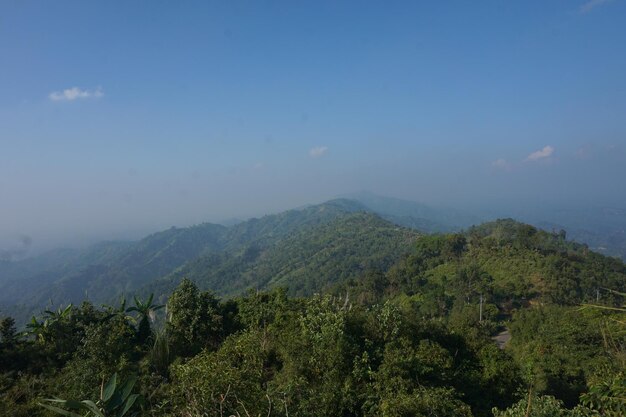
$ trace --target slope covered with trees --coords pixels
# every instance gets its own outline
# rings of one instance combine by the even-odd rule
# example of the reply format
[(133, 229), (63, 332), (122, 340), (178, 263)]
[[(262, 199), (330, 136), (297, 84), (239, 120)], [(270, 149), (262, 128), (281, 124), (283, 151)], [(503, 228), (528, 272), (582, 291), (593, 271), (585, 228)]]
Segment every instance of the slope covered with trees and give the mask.
[[(191, 262), (164, 281), (172, 285), (166, 308), (153, 297), (135, 298), (132, 303), (96, 308), (91, 302), (46, 312), (30, 321), (24, 334), (18, 333), (12, 317), (0, 319), (0, 416), (46, 416), (54, 414), (176, 416), (224, 415), (317, 416), (567, 416), (623, 416), (626, 412), (626, 352), (625, 303), (626, 267), (621, 261), (593, 253), (584, 246), (567, 241), (564, 233), (547, 233), (509, 219), (488, 223), (461, 234), (419, 236), (366, 213), (347, 211), (337, 206), (306, 208), (304, 217), (289, 213), (272, 219), (272, 230), (285, 230), (284, 236), (264, 232), (264, 223), (256, 221), (234, 229), (241, 242), (255, 243), (259, 249), (232, 244), (233, 257), (225, 262)], [(215, 284), (238, 264), (232, 283), (223, 279), (221, 291), (234, 294), (257, 281), (270, 291), (254, 290), (222, 301), (212, 292), (200, 289)], [(503, 350), (491, 338), (505, 327), (513, 335)], [(296, 233), (286, 232), (295, 224), (302, 226)], [(192, 273), (198, 284), (181, 276)]]
[(421, 297), (438, 301), (432, 307), (439, 313), (450, 312), (456, 300), (475, 303), (482, 295), (484, 302), (499, 306), (503, 312), (530, 303), (551, 303), (570, 305), (601, 299), (613, 303), (617, 297), (607, 289), (622, 291), (626, 290), (626, 268), (621, 260), (600, 255), (591, 251), (584, 245), (567, 241), (564, 232), (549, 233), (507, 218), (471, 228), (466, 233), (424, 236), (417, 241), (416, 250), (384, 273), (378, 271), (365, 280), (350, 281), (340, 287), (340, 291), (353, 288), (362, 295), (367, 294), (374, 299), (386, 295), (403, 293), (417, 300)]
[(416, 232), (393, 225), (372, 214), (358, 212), (337, 214), (333, 220), (318, 225), (302, 227), (281, 239), (269, 240), (264, 233), (260, 239), (252, 240), (236, 250), (202, 256), (186, 264), (170, 276), (147, 287), (144, 291), (167, 295), (167, 288), (171, 289), (184, 277), (190, 278), (202, 288), (211, 289), (222, 295), (237, 295), (250, 288), (265, 289), (277, 286), (288, 288), (291, 295), (309, 295), (351, 278), (357, 278), (370, 269), (385, 269), (409, 252), (418, 236)]
[(149, 236), (137, 242), (116, 242), (100, 244), (83, 251), (70, 251), (64, 262), (44, 263), (39, 257), (18, 262), (8, 266), (11, 270), (11, 274), (3, 274), (0, 284), (0, 307), (4, 310), (21, 312), (21, 318), (33, 311), (48, 305), (53, 306), (70, 303), (78, 303), (87, 298), (97, 303), (104, 302), (125, 292), (134, 290), (152, 280), (165, 275), (186, 261), (203, 253), (220, 247), (224, 226), (204, 224), (198, 226), (182, 229), (173, 228)]
[[(54, 307), (80, 302), (87, 299), (96, 304), (112, 301), (125, 294), (154, 292), (163, 301), (183, 276), (190, 275), (204, 288), (210, 288), (224, 295), (234, 295), (249, 287), (262, 288), (276, 284), (275, 280), (292, 280), (295, 293), (310, 293), (327, 280), (331, 283), (352, 275), (369, 266), (388, 266), (406, 251), (417, 234), (383, 221), (373, 214), (365, 214), (363, 206), (349, 200), (334, 200), (326, 203), (253, 219), (228, 227), (208, 223), (185, 228), (172, 228), (149, 236), (137, 242), (113, 242), (100, 244), (83, 251), (58, 251), (18, 262), (0, 262), (0, 310), (12, 313), (21, 324), (32, 314), (45, 306)], [(299, 256), (302, 264), (295, 263)]]

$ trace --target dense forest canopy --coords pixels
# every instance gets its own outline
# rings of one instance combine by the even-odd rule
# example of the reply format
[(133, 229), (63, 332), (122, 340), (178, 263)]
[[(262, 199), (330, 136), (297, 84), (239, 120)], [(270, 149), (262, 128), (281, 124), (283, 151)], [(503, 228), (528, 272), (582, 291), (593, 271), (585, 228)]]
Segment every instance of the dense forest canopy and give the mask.
[(257, 289), (288, 281), (291, 289), (299, 294), (313, 294), (325, 279), (334, 280), (357, 275), (365, 269), (375, 267), (384, 269), (408, 251), (419, 233), (385, 221), (356, 202), (342, 199), (250, 220), (227, 227), (208, 223), (185, 228), (172, 228), (149, 236), (137, 242), (106, 242), (81, 251), (57, 251), (18, 262), (0, 262), (0, 311), (9, 312), (22, 324), (44, 306), (55, 308), (88, 299), (97, 304), (114, 302), (122, 293), (129, 297), (136, 293), (153, 294), (163, 303), (183, 276), (193, 279), (204, 289), (212, 289), (220, 295), (235, 295), (248, 288)]
[[(335, 205), (305, 209), (306, 217), (289, 213), (265, 225), (263, 219), (234, 228), (227, 242), (232, 251), (208, 253), (145, 288), (155, 293), (100, 307), (91, 301), (70, 305), (35, 316), (21, 333), (14, 319), (5, 316), (0, 323), (0, 416), (45, 416), (57, 413), (164, 416), (236, 415), (307, 416), (620, 416), (626, 411), (624, 301), (626, 266), (619, 260), (592, 252), (586, 246), (568, 241), (565, 232), (550, 233), (507, 219), (475, 226), (460, 234), (420, 235), (358, 210), (350, 212)], [(502, 332), (512, 337), (502, 350), (492, 338)], [(214, 285), (227, 299), (208, 289)]]

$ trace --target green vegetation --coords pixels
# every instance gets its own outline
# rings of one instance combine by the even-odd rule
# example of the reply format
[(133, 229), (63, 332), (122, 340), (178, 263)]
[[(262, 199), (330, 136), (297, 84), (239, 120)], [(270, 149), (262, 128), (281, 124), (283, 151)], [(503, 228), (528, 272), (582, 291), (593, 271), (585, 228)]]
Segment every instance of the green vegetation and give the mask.
[[(313, 208), (234, 226), (224, 252), (201, 255), (160, 280), (146, 284), (161, 297), (135, 298), (135, 305), (96, 307), (88, 302), (48, 311), (33, 319), (20, 334), (12, 317), (0, 319), (0, 416), (92, 415), (199, 416), (490, 416), (501, 417), (554, 416), (622, 416), (626, 410), (626, 322), (624, 315), (626, 267), (621, 261), (595, 254), (583, 245), (568, 242), (564, 233), (549, 233), (506, 219), (455, 234), (422, 236), (388, 223), (375, 216), (336, 205)], [(503, 350), (491, 338), (506, 328), (513, 337)], [(207, 288), (232, 297), (223, 300)], [(158, 298), (167, 304), (166, 309), (154, 302)]]
[[(275, 285), (275, 268), (282, 268), (286, 261), (285, 249), (305, 263), (297, 264), (295, 259), (282, 271), (283, 279), (280, 285), (298, 275), (302, 286), (293, 293), (311, 293), (318, 288), (316, 284), (307, 288), (308, 274), (318, 274), (316, 280), (338, 280), (347, 275), (356, 276), (362, 269), (375, 264), (383, 267), (393, 262), (410, 249), (412, 240), (417, 234), (384, 221), (372, 214), (365, 214), (361, 205), (348, 200), (335, 200), (327, 203), (250, 220), (228, 227), (212, 224), (203, 224), (186, 228), (174, 228), (154, 234), (134, 243), (118, 242), (100, 244), (83, 251), (58, 251), (18, 262), (0, 262), (0, 310), (15, 317), (19, 323), (24, 322), (44, 306), (55, 308), (87, 299), (96, 304), (111, 303), (121, 295), (147, 294), (154, 293), (157, 301), (162, 303), (185, 275), (190, 277), (203, 288), (210, 288), (222, 295), (235, 295), (246, 289)], [(324, 253), (325, 244), (336, 250), (334, 254)], [(330, 259), (327, 255), (336, 255), (337, 263), (325, 263)], [(315, 252), (319, 253), (313, 262), (307, 260)]]
[(339, 282), (358, 277), (365, 271), (372, 269), (386, 269), (408, 252), (419, 235), (415, 232), (395, 226), (371, 214), (363, 213), (340, 213), (333, 219), (316, 226), (299, 229), (273, 244), (255, 241), (236, 251), (220, 254), (210, 254), (190, 262), (165, 279), (146, 287), (146, 292), (165, 293), (165, 289), (172, 288), (185, 276), (204, 288), (209, 288), (223, 295), (240, 294), (249, 288), (266, 289), (278, 286), (288, 287), (291, 295), (310, 295), (317, 291), (324, 290)]
[(141, 397), (137, 394), (131, 394), (137, 379), (132, 377), (119, 385), (117, 381), (118, 375), (114, 374), (104, 385), (104, 381), (100, 391), (100, 397), (97, 401), (87, 400), (77, 401), (79, 400), (45, 399), (41, 406), (55, 413), (69, 417), (78, 417), (83, 413), (97, 417), (105, 417), (109, 416), (122, 417), (133, 417), (139, 414), (135, 407)]

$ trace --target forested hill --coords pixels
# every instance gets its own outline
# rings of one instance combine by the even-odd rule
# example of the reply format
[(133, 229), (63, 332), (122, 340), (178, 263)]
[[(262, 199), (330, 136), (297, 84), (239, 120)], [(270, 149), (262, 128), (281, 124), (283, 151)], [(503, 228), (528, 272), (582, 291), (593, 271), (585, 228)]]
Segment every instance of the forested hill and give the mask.
[[(166, 274), (188, 260), (208, 250), (215, 250), (222, 246), (221, 242), (225, 227), (218, 225), (205, 224), (185, 229), (172, 228), (149, 236), (137, 242), (117, 242), (100, 244), (83, 251), (73, 251), (64, 262), (53, 261), (32, 265), (39, 262), (39, 257), (7, 265), (1, 270), (0, 281), (0, 309), (11, 311), (21, 311), (22, 315), (30, 313), (34, 309), (42, 309), (49, 304), (58, 305), (90, 299), (98, 304), (125, 291), (130, 291), (158, 277)], [(12, 272), (4, 274), (8, 269)]]
[(595, 251), (610, 256), (618, 256), (626, 261), (626, 210), (612, 207), (593, 207), (589, 208), (573, 207), (557, 208), (541, 207), (533, 209), (523, 207), (500, 209), (484, 209), (476, 211), (446, 207), (436, 207), (412, 201), (386, 197), (366, 192), (348, 194), (346, 198), (359, 203), (366, 210), (372, 212), (393, 223), (430, 233), (453, 233), (498, 218), (511, 217), (547, 231), (566, 229), (570, 239), (587, 244)]
[(348, 289), (362, 297), (375, 300), (391, 295), (404, 294), (417, 302), (428, 300), (420, 305), (425, 315), (437, 315), (449, 313), (457, 305), (470, 304), (476, 309), (481, 295), (493, 314), (531, 303), (570, 305), (597, 300), (613, 303), (620, 298), (613, 291), (626, 291), (626, 267), (621, 260), (592, 252), (584, 245), (568, 241), (564, 232), (550, 233), (510, 219), (504, 219), (473, 227), (464, 233), (424, 236), (418, 240), (414, 251), (388, 270), (371, 274), (362, 280), (350, 280), (336, 288), (337, 293), (344, 293)]
[[(394, 225), (370, 213), (340, 213), (333, 220), (313, 226), (301, 227), (280, 239), (269, 239), (266, 234), (255, 240), (251, 239), (245, 244), (235, 250), (208, 254), (192, 260), (163, 280), (157, 281), (146, 287), (143, 292), (166, 295), (184, 278), (190, 278), (202, 288), (211, 289), (222, 295), (237, 295), (250, 288), (263, 289), (279, 286), (287, 288), (292, 295), (309, 295), (327, 289), (336, 283), (351, 279), (358, 279), (368, 270), (385, 270), (411, 251), (418, 236), (417, 232)], [(329, 208), (324, 205), (314, 208), (323, 212)]]
[[(414, 416), (469, 417), (626, 416), (626, 339), (624, 331), (626, 268), (621, 261), (590, 252), (584, 245), (568, 242), (564, 233), (548, 233), (512, 220), (498, 220), (456, 234), (424, 235), (392, 224), (370, 213), (346, 210), (347, 202), (336, 202), (258, 219), (230, 228), (210, 226), (166, 231), (140, 243), (156, 259), (175, 259), (178, 238), (184, 243), (205, 233), (204, 252), (166, 276), (146, 283), (132, 301), (100, 307), (88, 302), (42, 313), (31, 321), (22, 335), (11, 317), (0, 317), (0, 416), (48, 417), (51, 409), (68, 416), (70, 408), (86, 412), (95, 399), (111, 416), (127, 408), (139, 416), (230, 415), (397, 417)], [(506, 327), (513, 338), (502, 350), (491, 338)], [(120, 258), (128, 261), (129, 253), (140, 253), (137, 243)], [(235, 296), (222, 299), (204, 288)], [(584, 308), (579, 304), (591, 301), (597, 305)]]
[[(229, 227), (207, 223), (185, 228), (172, 228), (149, 236), (137, 242), (106, 242), (82, 251), (61, 250), (23, 261), (0, 263), (0, 309), (17, 317), (20, 322), (47, 307), (64, 305), (88, 299), (97, 304), (113, 301), (122, 295), (154, 293), (163, 302), (184, 276), (192, 279), (202, 289), (210, 289), (222, 296), (235, 296), (251, 288), (287, 287), (291, 295), (308, 295), (349, 285), (360, 287), (368, 285), (368, 277), (383, 275), (388, 282), (383, 286), (387, 292), (397, 288), (417, 297), (431, 291), (439, 291), (442, 305), (449, 305), (454, 298), (453, 292), (459, 278), (473, 274), (487, 279), (484, 295), (491, 301), (550, 300), (562, 304), (569, 304), (603, 295), (603, 288), (624, 289), (624, 267), (622, 262), (593, 253), (583, 245), (568, 242), (565, 235), (546, 232), (512, 220), (503, 220), (469, 228), (465, 233), (418, 237), (419, 232), (396, 225), (374, 214), (363, 203), (346, 199), (337, 199), (325, 203), (249, 220)], [(450, 242), (457, 242), (459, 248), (449, 249)]]
[[(326, 203), (253, 219), (228, 227), (208, 223), (185, 228), (172, 228), (149, 236), (137, 242), (112, 242), (99, 244), (83, 251), (56, 251), (23, 261), (0, 263), (0, 309), (16, 316), (22, 320), (50, 305), (56, 306), (88, 299), (95, 303), (108, 302), (121, 295), (168, 287), (167, 281), (155, 283), (164, 277), (175, 281), (185, 271), (208, 286), (224, 294), (233, 294), (246, 288), (270, 285), (270, 280), (281, 280), (281, 284), (295, 276), (306, 277), (313, 270), (319, 278), (296, 285), (299, 291), (309, 291), (319, 283), (321, 274), (332, 274), (331, 282), (347, 275), (353, 276), (367, 266), (384, 267), (401, 256), (411, 245), (411, 240), (416, 234), (386, 222), (372, 214), (365, 214), (360, 204), (346, 200), (335, 200)], [(299, 257), (306, 257), (308, 263), (300, 266), (293, 262)], [(293, 254), (288, 258), (283, 257), (288, 253)], [(315, 253), (314, 260), (307, 259)]]

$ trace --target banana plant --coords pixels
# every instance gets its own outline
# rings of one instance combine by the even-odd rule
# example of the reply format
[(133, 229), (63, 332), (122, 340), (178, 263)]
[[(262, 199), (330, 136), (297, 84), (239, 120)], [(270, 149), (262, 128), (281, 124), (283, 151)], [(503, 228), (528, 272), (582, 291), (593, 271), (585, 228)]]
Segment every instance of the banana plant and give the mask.
[(50, 323), (48, 319), (40, 321), (34, 316), (32, 316), (31, 321), (25, 325), (27, 330), (22, 334), (27, 335), (34, 335), (39, 342), (44, 343), (46, 340), (47, 329), (48, 329)]
[(125, 297), (120, 298), (120, 305), (117, 307), (111, 305), (103, 304), (102, 306), (108, 314), (104, 317), (103, 321), (109, 320), (114, 317), (121, 317), (130, 322), (135, 323), (136, 321), (133, 316), (127, 314), (127, 302)]
[(70, 302), (67, 307), (63, 309), (59, 307), (56, 311), (46, 310), (43, 314), (48, 317), (51, 321), (58, 321), (67, 317), (71, 314), (71, 311), (73, 306)]
[(118, 384), (118, 376), (116, 372), (107, 382), (101, 385), (100, 393), (100, 397), (97, 401), (87, 400), (78, 401), (74, 400), (52, 399), (45, 399), (39, 405), (62, 416), (69, 417), (135, 417), (139, 415), (138, 406), (141, 401), (140, 394), (131, 394), (136, 382), (135, 376), (129, 378), (122, 383)]
[(31, 321), (26, 324), (26, 330), (20, 334), (26, 336), (33, 335), (38, 342), (43, 343), (47, 343), (52, 336), (50, 331), (54, 324), (70, 316), (73, 305), (69, 304), (66, 308), (58, 308), (57, 311), (46, 310), (43, 315), (43, 316), (40, 322), (35, 316), (32, 316)]
[(145, 302), (139, 299), (135, 296), (134, 298), (135, 306), (131, 307), (126, 310), (128, 312), (136, 312), (141, 316), (138, 327), (138, 337), (141, 342), (145, 342), (151, 334), (150, 322), (155, 320), (156, 311), (164, 307), (164, 305), (157, 305), (153, 303), (154, 294), (151, 294)]

